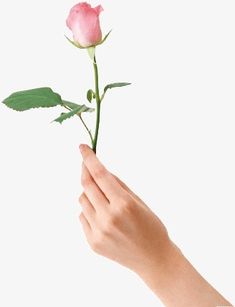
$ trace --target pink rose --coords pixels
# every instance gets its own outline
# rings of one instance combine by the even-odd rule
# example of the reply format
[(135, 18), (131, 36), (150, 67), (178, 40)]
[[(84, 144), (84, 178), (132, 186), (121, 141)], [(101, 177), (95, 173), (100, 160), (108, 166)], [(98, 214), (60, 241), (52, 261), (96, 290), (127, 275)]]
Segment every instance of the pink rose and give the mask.
[(88, 47), (96, 45), (101, 42), (102, 38), (102, 34), (100, 26), (99, 16), (103, 9), (101, 4), (94, 8), (91, 7), (91, 5), (85, 2), (82, 2), (77, 4), (71, 9), (68, 17), (66, 21), (68, 28), (72, 31), (74, 40), (78, 44), (83, 47)]

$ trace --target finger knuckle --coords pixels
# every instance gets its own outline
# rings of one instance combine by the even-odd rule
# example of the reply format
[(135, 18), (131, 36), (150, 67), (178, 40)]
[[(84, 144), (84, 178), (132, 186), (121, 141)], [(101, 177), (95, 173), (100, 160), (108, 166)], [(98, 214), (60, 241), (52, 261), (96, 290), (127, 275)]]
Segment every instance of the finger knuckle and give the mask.
[(81, 179), (81, 183), (83, 187), (86, 187), (90, 185), (91, 181), (89, 177), (83, 176)]
[(100, 249), (101, 251), (100, 246), (99, 242), (95, 241), (92, 241), (90, 245), (91, 245), (92, 250), (97, 253), (100, 253)]
[(97, 253), (101, 253), (102, 251), (102, 249), (104, 242), (105, 239), (103, 234), (101, 232), (98, 236), (97, 233), (94, 239), (93, 237), (93, 239), (90, 243), (92, 250), (96, 252)]
[(106, 175), (106, 171), (104, 167), (100, 166), (98, 166), (94, 171), (94, 175), (95, 179), (99, 179), (105, 176)]
[(84, 193), (82, 193), (79, 198), (79, 203), (82, 204), (84, 203), (85, 199), (85, 197)]
[(131, 196), (127, 196), (123, 197), (120, 201), (120, 203), (119, 208), (121, 213), (123, 214), (127, 213), (131, 213), (133, 210), (135, 206), (134, 201)]
[(109, 216), (106, 219), (104, 223), (103, 221), (102, 232), (105, 236), (110, 236), (113, 232), (118, 226), (119, 220), (119, 215), (115, 213), (113, 213)]

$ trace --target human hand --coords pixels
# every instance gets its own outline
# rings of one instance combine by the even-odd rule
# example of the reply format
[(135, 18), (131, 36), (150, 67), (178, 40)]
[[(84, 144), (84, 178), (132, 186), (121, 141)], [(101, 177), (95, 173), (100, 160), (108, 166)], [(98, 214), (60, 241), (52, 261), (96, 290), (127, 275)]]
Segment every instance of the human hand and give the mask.
[(138, 196), (133, 193), (122, 181), (107, 170), (94, 153), (86, 144), (79, 147), (83, 158), (82, 175), (81, 180), (84, 191), (79, 199), (82, 207), (82, 211), (80, 218), (87, 240), (93, 250), (99, 254), (111, 259), (129, 268), (138, 274), (149, 287), (161, 300), (165, 306), (172, 307), (189, 307), (230, 306), (232, 305), (204, 279), (184, 256), (179, 249), (169, 238), (166, 228), (159, 219)]
[(122, 181), (108, 171), (90, 148), (86, 145), (81, 145), (80, 148), (83, 159), (82, 174), (81, 181), (84, 191), (79, 199), (82, 207), (82, 211), (80, 218), (87, 240), (91, 247), (94, 251), (127, 267), (139, 274), (146, 270), (146, 267), (161, 267), (167, 257), (171, 243), (166, 228), (159, 219), (138, 196), (133, 193)]

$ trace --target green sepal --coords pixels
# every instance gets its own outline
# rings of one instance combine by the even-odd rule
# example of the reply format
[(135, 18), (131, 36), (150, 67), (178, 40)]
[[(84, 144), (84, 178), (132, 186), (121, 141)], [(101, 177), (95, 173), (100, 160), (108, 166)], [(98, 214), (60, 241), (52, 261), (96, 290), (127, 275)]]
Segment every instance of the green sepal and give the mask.
[(101, 41), (101, 42), (96, 45), (100, 45), (104, 43), (105, 42), (112, 31), (111, 29), (104, 37)]
[(80, 49), (85, 49), (88, 47), (84, 47), (82, 46), (77, 42), (72, 41), (72, 40), (65, 35), (66, 38), (71, 44)]
[(94, 57), (94, 54), (93, 56), (94, 51), (91, 49), (94, 48), (99, 45), (103, 44), (105, 42), (112, 31), (111, 29), (104, 37), (100, 42), (95, 45), (92, 45), (88, 47), (84, 47), (79, 44), (79, 43), (72, 40), (65, 35), (66, 39), (74, 46), (80, 49), (87, 49), (89, 54), (93, 61)]

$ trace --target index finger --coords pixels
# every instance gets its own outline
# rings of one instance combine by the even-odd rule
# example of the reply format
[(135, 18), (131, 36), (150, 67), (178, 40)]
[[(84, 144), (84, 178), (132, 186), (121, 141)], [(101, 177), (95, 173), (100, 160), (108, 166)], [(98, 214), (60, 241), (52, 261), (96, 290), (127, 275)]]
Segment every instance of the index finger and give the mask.
[(89, 146), (83, 144), (79, 146), (83, 159), (83, 161), (89, 172), (96, 183), (108, 199), (111, 199), (123, 195), (125, 191), (122, 187), (114, 177), (105, 167), (99, 160), (95, 154)]

